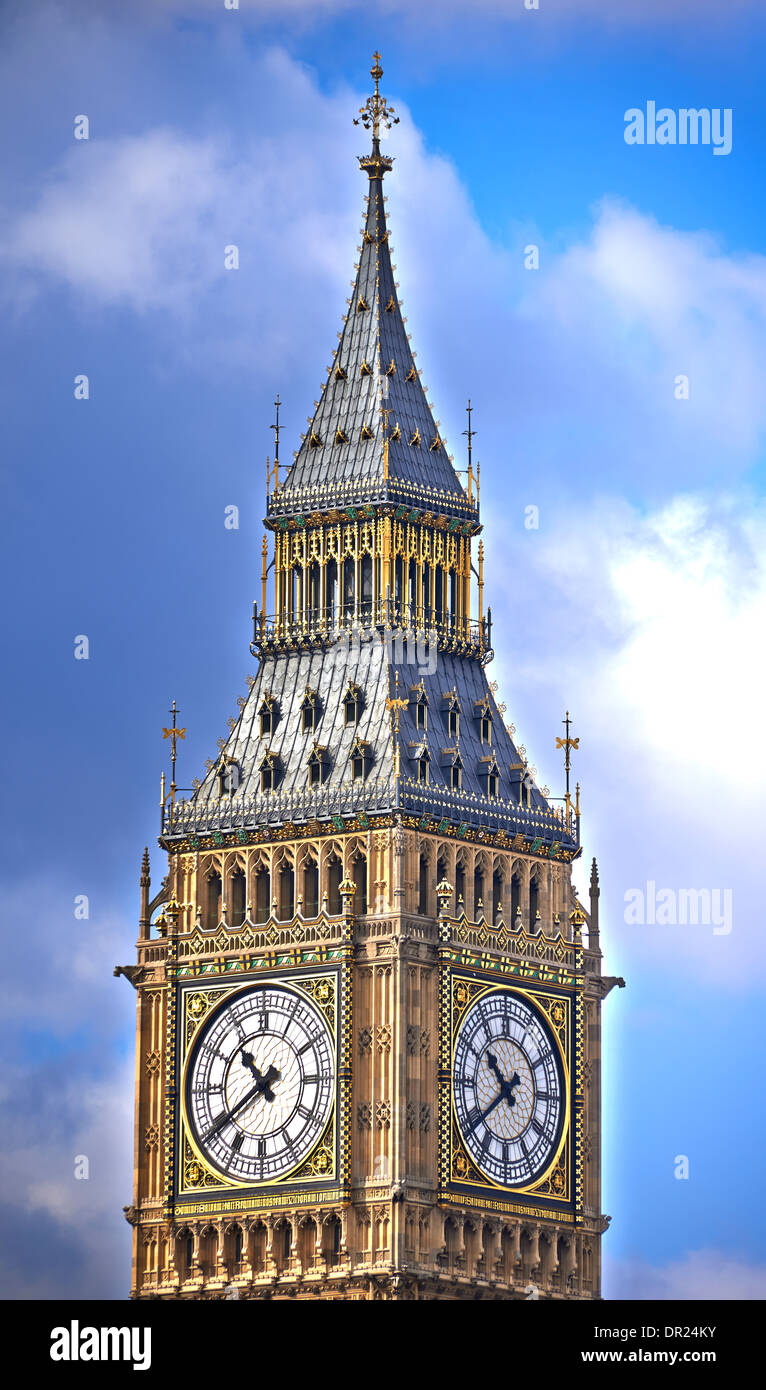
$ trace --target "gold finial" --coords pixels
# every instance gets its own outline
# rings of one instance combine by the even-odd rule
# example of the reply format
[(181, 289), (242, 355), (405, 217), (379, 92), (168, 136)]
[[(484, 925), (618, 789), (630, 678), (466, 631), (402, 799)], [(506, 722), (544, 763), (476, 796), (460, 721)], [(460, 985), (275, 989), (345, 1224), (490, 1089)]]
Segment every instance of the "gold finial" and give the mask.
[[(374, 94), (368, 98), (364, 106), (359, 109), (361, 121), (366, 130), (372, 130), (373, 139), (376, 144), (379, 139), (381, 126), (387, 130), (394, 124), (398, 123), (399, 119), (394, 113), (394, 108), (388, 105), (385, 99), (379, 92), (379, 83), (384, 71), (380, 65), (380, 54), (376, 51), (373, 56), (373, 66), (370, 71), (375, 83)], [(354, 124), (360, 124), (359, 118), (354, 118)]]
[(274, 480), (274, 488), (277, 492), (279, 488), (279, 432), (280, 428), (279, 417), (279, 411), (281, 403), (278, 392), (274, 403), (276, 410), (275, 423), (269, 427), (275, 432), (275, 454), (273, 468), (270, 465), (269, 459), (267, 457), (267, 494), (272, 477)]
[[(570, 792), (570, 749), (579, 749), (579, 738), (570, 738), (570, 732), (571, 722), (568, 710), (567, 709), (564, 722), (566, 733), (564, 738), (556, 736), (556, 749), (563, 748), (565, 752), (565, 776), (566, 780), (565, 797), (565, 804), (567, 809), (568, 817), (571, 817), (572, 807)], [(575, 811), (578, 818), (580, 813), (579, 798), (579, 782), (578, 784)]]
[(472, 428), (471, 418), (473, 408), (469, 397), (466, 411), (468, 418), (468, 428), (462, 433), (467, 436), (468, 444), (468, 495), (469, 503), (472, 499), (472, 484), (473, 480), (472, 461), (472, 442), (476, 432)]
[(162, 729), (163, 739), (171, 738), (171, 784), (170, 793), (171, 807), (174, 807), (176, 788), (175, 778), (176, 748), (177, 739), (185, 739), (186, 728), (176, 728), (177, 705), (174, 698), (170, 712), (173, 718), (172, 727)]
[(398, 778), (400, 771), (399, 735), (400, 729), (400, 713), (408, 707), (408, 699), (398, 697), (399, 679), (398, 669), (395, 673), (395, 696), (386, 698), (386, 708), (391, 713), (393, 726), (392, 733), (394, 748), (394, 774)]

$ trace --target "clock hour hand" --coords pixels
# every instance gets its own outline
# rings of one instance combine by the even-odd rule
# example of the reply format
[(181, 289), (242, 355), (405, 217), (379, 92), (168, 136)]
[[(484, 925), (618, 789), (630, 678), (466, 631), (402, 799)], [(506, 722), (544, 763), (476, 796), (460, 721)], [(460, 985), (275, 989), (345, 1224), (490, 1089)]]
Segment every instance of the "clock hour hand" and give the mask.
[(487, 1062), (490, 1070), (493, 1072), (500, 1084), (500, 1093), (495, 1103), (504, 1097), (511, 1107), (515, 1106), (516, 1100), (513, 1094), (513, 1087), (521, 1084), (521, 1080), (515, 1070), (512, 1078), (508, 1081), (506, 1081), (499, 1067), (496, 1057), (489, 1051), (487, 1054)]
[(276, 1098), (271, 1087), (272, 1082), (279, 1079), (281, 1075), (280, 1071), (273, 1066), (269, 1067), (266, 1073), (262, 1074), (254, 1063), (253, 1055), (243, 1049), (241, 1055), (243, 1066), (250, 1070), (266, 1099), (271, 1102)]
[(487, 1052), (487, 1061), (489, 1068), (494, 1074), (501, 1085), (501, 1087), (506, 1083), (498, 1064), (496, 1056), (490, 1052)]

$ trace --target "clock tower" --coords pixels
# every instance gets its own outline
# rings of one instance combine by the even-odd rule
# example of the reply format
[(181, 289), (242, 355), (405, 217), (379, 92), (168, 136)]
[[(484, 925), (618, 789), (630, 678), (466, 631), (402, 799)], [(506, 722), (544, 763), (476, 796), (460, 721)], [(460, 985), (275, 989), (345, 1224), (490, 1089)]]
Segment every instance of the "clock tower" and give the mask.
[(169, 792), (163, 780), (160, 844), (169, 870), (152, 896), (148, 852), (142, 863), (137, 964), (118, 968), (138, 991), (135, 1144), (132, 1297), (211, 1299), (594, 1299), (600, 1297), (601, 1196), (600, 1010), (614, 980), (602, 975), (595, 860), (587, 909), (570, 884), (572, 863), (581, 854), (579, 800), (569, 793), (570, 729), (565, 721), (566, 795), (557, 803), (538, 785), (486, 673), (493, 654), (491, 610), (484, 611), (483, 548), (469, 409), (467, 481), (458, 478), (417, 369), (394, 281), (383, 185), (393, 161), (380, 150), (380, 133), (397, 120), (379, 89), (382, 70), (375, 54), (372, 93), (359, 114), (372, 148), (360, 159), (367, 199), (353, 290), (315, 411), (291, 465), (280, 470), (278, 412), (274, 463), (269, 465), (260, 601), (254, 608), (250, 687), (203, 778), (186, 794), (176, 786), (177, 719), (167, 728), (172, 770)]

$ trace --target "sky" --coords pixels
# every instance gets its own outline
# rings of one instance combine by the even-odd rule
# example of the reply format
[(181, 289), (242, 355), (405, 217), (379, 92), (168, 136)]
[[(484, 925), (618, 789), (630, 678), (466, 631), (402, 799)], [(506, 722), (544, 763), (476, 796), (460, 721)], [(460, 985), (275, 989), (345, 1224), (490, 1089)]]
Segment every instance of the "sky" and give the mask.
[[(351, 120), (368, 93), (372, 51), (382, 52), (383, 90), (401, 118), (386, 146), (389, 227), (408, 326), (448, 446), (461, 464), (467, 397), (473, 402), (496, 657), (489, 673), (542, 780), (558, 795), (563, 777), (554, 739), (571, 710), (583, 809), (582, 891), (592, 854), (599, 860), (605, 971), (627, 981), (604, 1005), (604, 1270), (607, 1298), (763, 1298), (765, 1214), (757, 1199), (764, 1135), (759, 1022), (766, 1004), (759, 833), (766, 598), (764, 127), (762, 6), (742, 0), (539, 0), (409, 3), (318, 0), (51, 2), (5, 5), (0, 16), (0, 108), (5, 136), (0, 214), (5, 509), (3, 891), (1, 1294), (7, 1298), (124, 1298), (129, 1284), (130, 1232), (120, 1210), (131, 1201), (134, 993), (111, 969), (134, 959), (140, 856), (148, 843), (157, 887), (159, 774), (167, 756), (160, 732), (174, 697), (187, 727), (178, 780), (198, 777), (246, 686), (274, 396), (281, 393), (285, 457), (297, 446), (335, 344), (355, 258), (366, 180), (356, 162), (368, 139)], [(626, 110), (730, 109), (733, 147), (625, 143)], [(707, 889), (722, 910), (705, 924), (634, 919), (626, 907), (652, 883), (672, 909), (686, 890)], [(239, 247), (239, 270), (225, 270), (224, 247)], [(239, 529), (224, 526), (229, 506), (239, 507)], [(80, 375), (88, 376), (88, 400), (74, 398)], [(73, 138), (84, 114), (90, 138)]]

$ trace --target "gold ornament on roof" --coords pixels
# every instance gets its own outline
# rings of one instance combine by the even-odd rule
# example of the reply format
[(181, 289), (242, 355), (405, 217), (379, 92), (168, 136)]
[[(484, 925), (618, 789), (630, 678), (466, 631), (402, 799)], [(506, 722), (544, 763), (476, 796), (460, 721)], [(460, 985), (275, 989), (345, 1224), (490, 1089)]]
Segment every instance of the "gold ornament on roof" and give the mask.
[(381, 55), (376, 51), (373, 55), (373, 65), (370, 72), (375, 84), (374, 92), (359, 110), (359, 117), (354, 119), (354, 125), (362, 124), (367, 131), (371, 130), (375, 140), (379, 139), (381, 127), (388, 131), (393, 124), (399, 123), (399, 117), (395, 115), (394, 108), (388, 104), (379, 91), (379, 83), (384, 71), (380, 65)]

